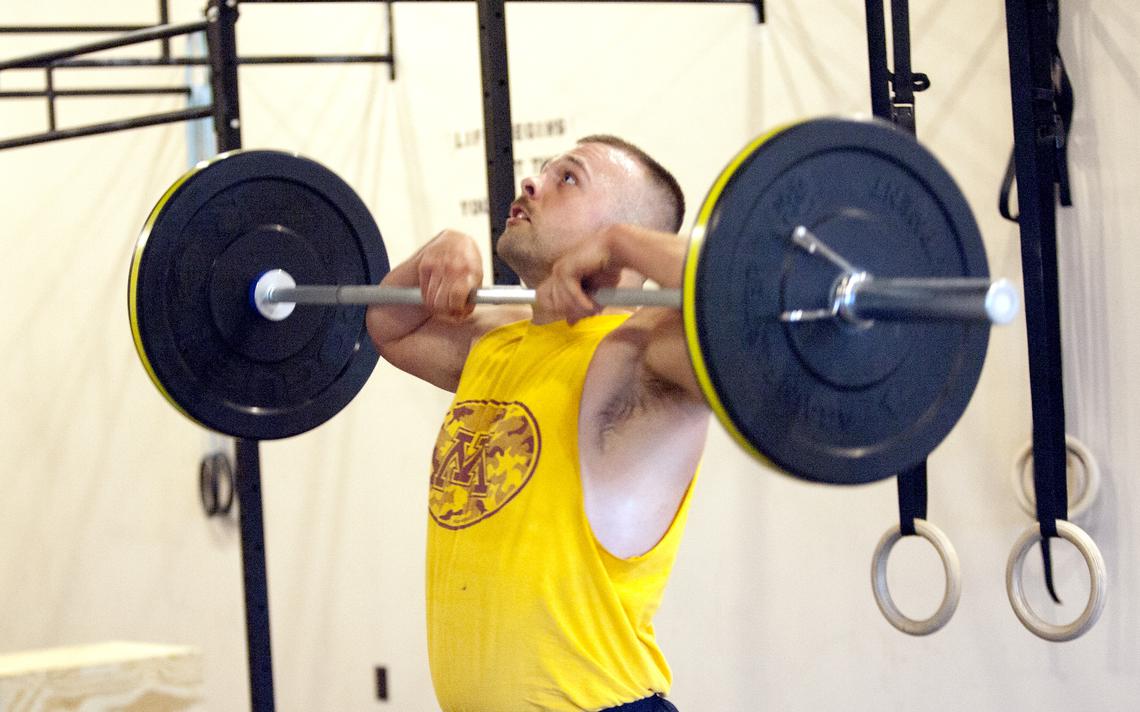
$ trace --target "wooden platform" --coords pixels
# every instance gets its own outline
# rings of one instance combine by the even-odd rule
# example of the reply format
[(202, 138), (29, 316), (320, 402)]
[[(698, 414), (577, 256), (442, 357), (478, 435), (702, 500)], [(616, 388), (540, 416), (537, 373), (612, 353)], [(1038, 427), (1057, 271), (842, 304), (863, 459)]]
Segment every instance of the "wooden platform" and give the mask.
[(190, 647), (124, 642), (108, 642), (97, 644), (4, 654), (0, 654), (0, 712), (204, 712), (202, 697), (202, 665), (199, 650)]

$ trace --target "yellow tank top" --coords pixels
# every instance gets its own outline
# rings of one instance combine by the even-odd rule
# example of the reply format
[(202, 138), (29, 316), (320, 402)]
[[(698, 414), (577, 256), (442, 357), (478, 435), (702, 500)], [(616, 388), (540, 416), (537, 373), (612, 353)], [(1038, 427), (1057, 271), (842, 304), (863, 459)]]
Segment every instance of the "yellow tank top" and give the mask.
[(523, 321), (491, 331), (474, 345), (433, 452), (427, 547), (427, 597), (429, 660), (436, 694), (444, 712), (517, 712), (527, 710), (599, 710), (668, 691), (672, 674), (657, 644), (652, 621), (674, 561), (689, 503), (687, 492), (669, 530), (651, 551), (626, 560), (611, 555), (595, 540), (585, 514), (578, 460), (578, 414), (586, 370), (598, 343), (627, 317), (606, 315), (587, 318), (570, 327), (565, 321), (543, 325)]

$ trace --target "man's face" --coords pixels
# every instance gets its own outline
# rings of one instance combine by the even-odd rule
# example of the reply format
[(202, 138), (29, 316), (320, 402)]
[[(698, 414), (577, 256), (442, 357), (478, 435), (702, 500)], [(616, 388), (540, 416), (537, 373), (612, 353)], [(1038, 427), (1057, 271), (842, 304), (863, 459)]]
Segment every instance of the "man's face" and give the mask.
[(522, 180), (522, 194), (512, 205), (511, 214), (497, 244), (497, 253), (528, 285), (535, 286), (549, 275), (551, 266), (556, 259), (583, 239), (616, 222), (623, 213), (624, 202), (636, 198), (634, 193), (644, 178), (644, 169), (623, 151), (605, 144), (584, 143), (549, 161), (538, 175)]

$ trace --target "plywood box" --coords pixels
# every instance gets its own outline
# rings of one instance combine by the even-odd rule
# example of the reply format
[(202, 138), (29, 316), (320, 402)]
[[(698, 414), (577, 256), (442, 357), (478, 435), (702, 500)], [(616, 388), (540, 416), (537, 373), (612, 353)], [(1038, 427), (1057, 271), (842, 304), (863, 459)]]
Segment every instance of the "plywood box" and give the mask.
[(0, 654), (0, 712), (202, 712), (202, 667), (200, 654), (195, 648), (127, 642), (107, 642), (97, 644), (4, 654)]

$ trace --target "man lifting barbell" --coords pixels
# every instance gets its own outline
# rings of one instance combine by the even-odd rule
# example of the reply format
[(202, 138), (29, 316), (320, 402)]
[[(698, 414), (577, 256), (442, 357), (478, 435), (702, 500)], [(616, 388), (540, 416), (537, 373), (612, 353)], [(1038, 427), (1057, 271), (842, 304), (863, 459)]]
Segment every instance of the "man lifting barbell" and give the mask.
[[(782, 128), (747, 145), (718, 177), (698, 213), (687, 249), (674, 234), (680, 215), (667, 174), (629, 144), (602, 136), (587, 140), (525, 181), (499, 252), (537, 290), (479, 289), (481, 260), (466, 237), (446, 231), (392, 272), (375, 221), (347, 184), (313, 161), (273, 151), (237, 152), (198, 166), (168, 190), (148, 218), (131, 267), (129, 305), (137, 352), (156, 386), (176, 408), (200, 424), (242, 438), (281, 438), (307, 431), (336, 414), (362, 386), (377, 360), (369, 338), (399, 367), (457, 393), (433, 453), (430, 496), (429, 607), (433, 679), (447, 709), (604, 709), (626, 703), (664, 710), (670, 675), (649, 626), (677, 544), (710, 409), (744, 449), (799, 478), (850, 485), (894, 476), (922, 461), (954, 426), (969, 401), (984, 361), (990, 322), (1006, 322), (1017, 312), (1016, 294), (1008, 283), (989, 281), (981, 238), (965, 200), (941, 165), (910, 137), (878, 121), (818, 120)], [(670, 305), (629, 314), (598, 313), (601, 303)], [(479, 302), (534, 303), (533, 313), (517, 306), (472, 310)], [(654, 279), (661, 290), (617, 289), (643, 277)]]
[[(372, 306), (368, 313), (368, 328), (381, 354), (397, 367), (456, 394), (433, 453), (428, 558), (429, 659), (437, 695), (444, 710), (597, 710), (645, 699), (628, 710), (675, 709), (662, 699), (672, 680), (651, 625), (683, 530), (686, 496), (704, 444), (709, 414), (688, 361), (679, 311), (657, 309), (605, 314), (581, 288), (584, 280), (598, 287), (635, 286), (646, 276), (668, 287), (680, 287), (686, 243), (676, 235), (685, 208), (679, 187), (669, 172), (639, 150), (613, 137), (590, 137), (545, 166), (538, 176), (524, 180), (497, 251), (528, 285), (539, 285), (535, 307), (495, 306), (474, 311), (468, 294), (482, 283), (482, 259), (471, 237), (446, 231), (385, 277), (383, 286), (421, 287), (424, 306)], [(614, 225), (631, 221), (666, 233)]]

